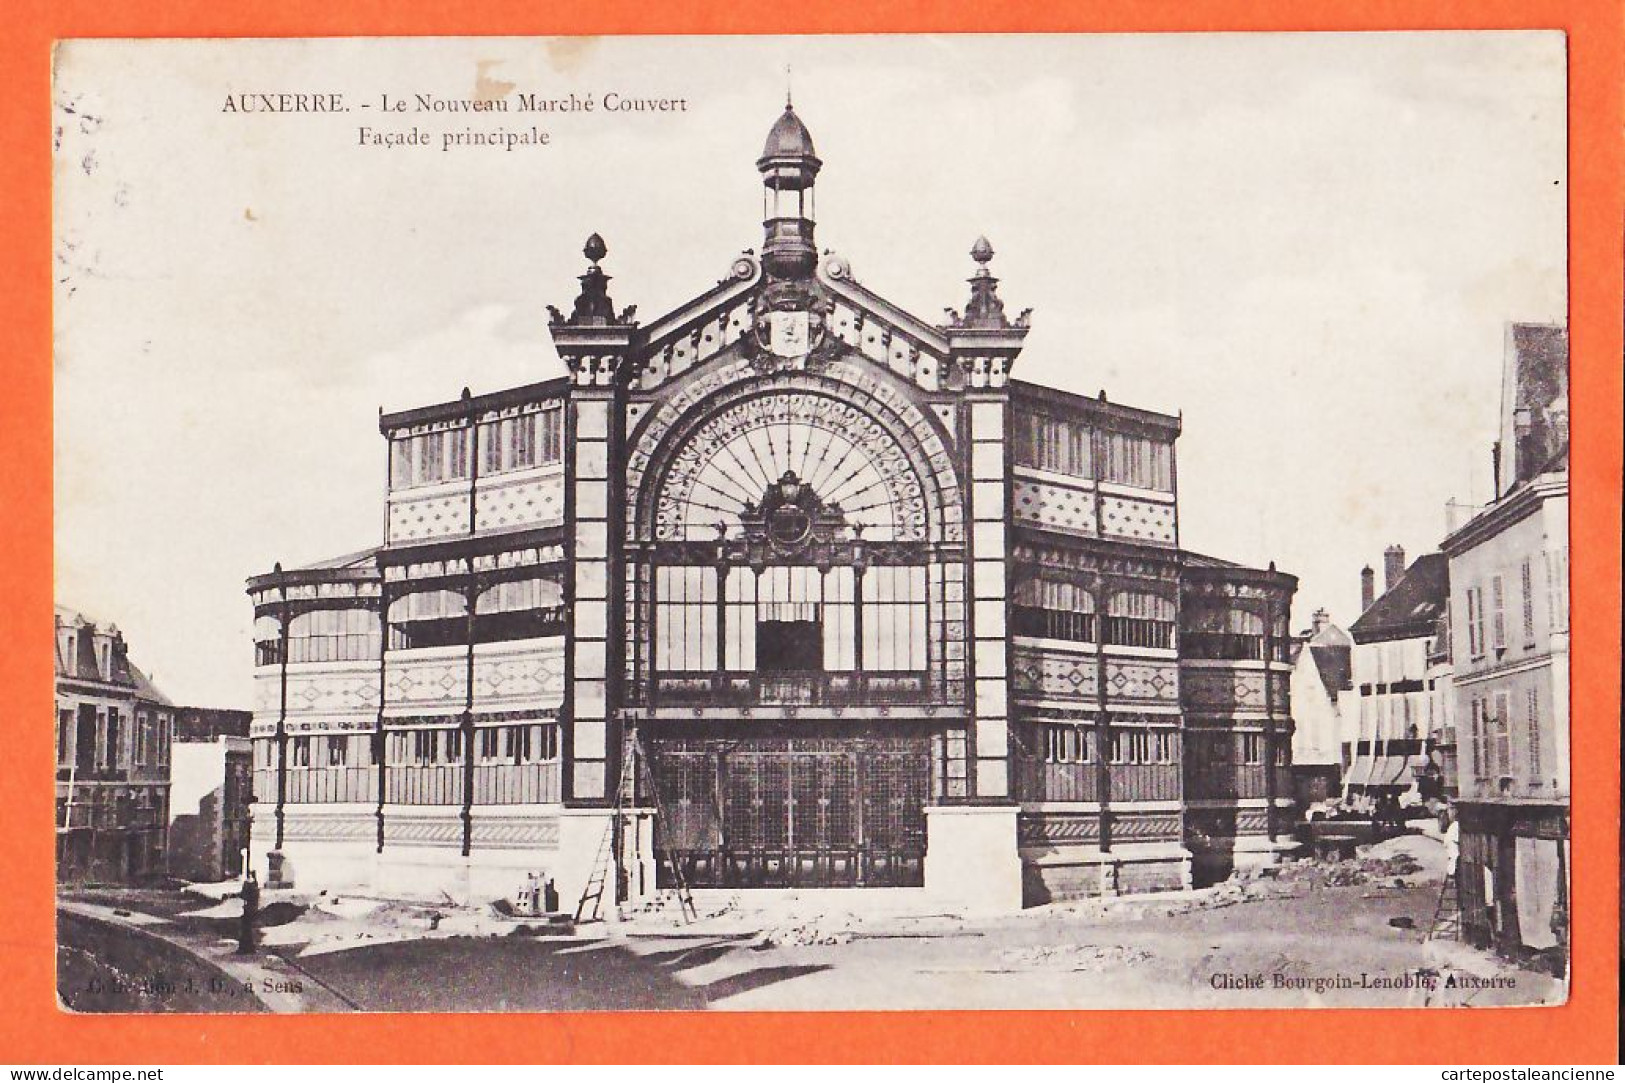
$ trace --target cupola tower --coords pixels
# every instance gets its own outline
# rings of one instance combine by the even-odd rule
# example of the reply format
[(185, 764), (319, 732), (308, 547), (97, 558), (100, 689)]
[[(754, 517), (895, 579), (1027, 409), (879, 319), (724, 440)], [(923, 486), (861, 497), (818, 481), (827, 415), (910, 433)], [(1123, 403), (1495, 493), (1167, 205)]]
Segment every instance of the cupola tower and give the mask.
[(761, 156), (756, 164), (764, 183), (764, 228), (763, 265), (770, 276), (783, 280), (810, 277), (815, 265), (813, 186), (822, 163), (815, 153), (812, 138), (787, 97), (785, 109), (770, 130)]

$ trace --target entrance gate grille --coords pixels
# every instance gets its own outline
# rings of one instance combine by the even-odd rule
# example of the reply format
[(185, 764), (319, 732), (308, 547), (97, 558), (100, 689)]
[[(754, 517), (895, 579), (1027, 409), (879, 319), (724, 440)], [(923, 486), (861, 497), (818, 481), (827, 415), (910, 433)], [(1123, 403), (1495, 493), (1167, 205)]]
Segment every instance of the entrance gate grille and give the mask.
[[(922, 887), (925, 840), (924, 806), (929, 795), (931, 755), (925, 738), (688, 738), (652, 741), (651, 759), (665, 803), (656, 816), (657, 852), (682, 862), (689, 886), (740, 888), (839, 887)], [(662, 887), (676, 882), (663, 857), (657, 876)]]

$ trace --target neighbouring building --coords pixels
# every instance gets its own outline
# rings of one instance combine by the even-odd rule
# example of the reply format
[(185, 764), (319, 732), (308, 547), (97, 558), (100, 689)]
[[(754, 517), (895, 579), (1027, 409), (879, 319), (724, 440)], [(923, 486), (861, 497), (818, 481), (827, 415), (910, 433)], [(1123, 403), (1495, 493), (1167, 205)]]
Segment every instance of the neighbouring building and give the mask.
[(248, 845), (251, 785), (250, 711), (213, 708), (181, 707), (176, 710), (176, 739), (172, 748), (168, 867), (171, 876), (191, 881), (213, 883), (243, 874), (243, 855)]
[(1345, 796), (1396, 797), (1406, 801), (1443, 797), (1444, 746), (1455, 744), (1441, 705), (1449, 686), (1448, 662), (1441, 661), (1436, 641), (1449, 604), (1450, 563), (1442, 552), (1425, 555), (1406, 567), (1404, 550), (1395, 544), (1385, 551), (1384, 593), (1374, 599), (1348, 629), (1352, 638), (1352, 682), (1356, 698), (1351, 720), (1354, 728), (1343, 740), (1344, 792)]
[(59, 883), (129, 883), (164, 875), (174, 706), (130, 659), (123, 635), (114, 625), (99, 622), (59, 605), (54, 614), (56, 742), (56, 857)]
[(253, 714), (251, 710), (190, 706), (182, 706), (175, 709), (175, 740), (179, 742), (211, 741), (221, 737), (238, 737), (245, 738), (249, 736)]
[(1346, 714), (1353, 700), (1351, 675), (1353, 642), (1348, 633), (1333, 623), (1325, 609), (1314, 612), (1311, 627), (1294, 638), (1290, 690), (1293, 722), (1292, 761), (1295, 798), (1304, 806), (1341, 795)]
[(1012, 379), (1029, 318), (1005, 312), (986, 239), (975, 242), (968, 304), (931, 324), (890, 303), (814, 242), (813, 185), (822, 165), (802, 120), (787, 105), (756, 164), (763, 181), (764, 237), (690, 301), (644, 325), (610, 300), (603, 239), (590, 236), (574, 305), (552, 310), (551, 333), (567, 377), (382, 415), (389, 473), (384, 536), (377, 547), (306, 567), (272, 569), (247, 583), (257, 622), (252, 859), (268, 873), (304, 885), (488, 898), (513, 892), (530, 872), (553, 879), (567, 907), (613, 850), (632, 899), (673, 883), (676, 868), (695, 888), (895, 887), (953, 909), (1011, 909), (1048, 898), (1182, 886), (1274, 857), (1291, 835), (1290, 575), (1191, 554), (1180, 549), (1175, 454), (1180, 418)]
[(1568, 358), (1566, 330), (1560, 326), (1514, 323), (1508, 327), (1495, 501), (1443, 540), (1450, 564), (1452, 650), (1455, 661), (1456, 714), (1467, 741), (1459, 756), (1461, 856), (1459, 879), (1464, 930), (1470, 939), (1512, 953), (1549, 952), (1555, 960), (1566, 960), (1568, 928), (1569, 807)]

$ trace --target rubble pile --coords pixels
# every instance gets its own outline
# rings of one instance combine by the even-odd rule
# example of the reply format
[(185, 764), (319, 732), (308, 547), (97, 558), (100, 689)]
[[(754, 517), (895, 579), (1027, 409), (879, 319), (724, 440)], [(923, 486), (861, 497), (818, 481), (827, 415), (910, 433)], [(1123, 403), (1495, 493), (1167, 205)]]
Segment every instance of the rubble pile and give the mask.
[[(683, 917), (683, 907), (679, 893), (674, 889), (662, 889), (640, 903), (624, 905), (622, 909), (623, 916), (629, 919), (666, 917), (673, 921), (681, 921)], [(740, 903), (737, 895), (729, 895), (717, 898), (693, 898), (694, 921), (707, 920), (740, 913)]]
[(792, 917), (783, 923), (763, 930), (757, 939), (755, 946), (759, 948), (847, 944), (853, 939), (860, 921), (851, 913), (831, 913), (801, 918)]
[(1004, 966), (1011, 969), (1063, 969), (1077, 972), (1098, 971), (1140, 964), (1152, 959), (1152, 953), (1141, 948), (1118, 945), (1059, 944), (1030, 946), (1007, 949), (999, 953), (998, 960)]

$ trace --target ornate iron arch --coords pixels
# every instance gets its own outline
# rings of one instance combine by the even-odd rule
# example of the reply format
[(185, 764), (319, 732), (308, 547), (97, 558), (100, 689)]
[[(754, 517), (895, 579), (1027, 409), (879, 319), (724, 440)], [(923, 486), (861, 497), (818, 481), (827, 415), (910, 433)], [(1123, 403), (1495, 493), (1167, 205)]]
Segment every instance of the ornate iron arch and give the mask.
[(745, 378), (730, 367), (654, 411), (637, 433), (628, 460), (628, 481), (634, 514), (627, 522), (628, 539), (636, 541), (690, 540), (689, 531), (699, 524), (707, 529), (691, 539), (716, 538), (715, 524), (730, 526), (743, 514), (757, 514), (770, 489), (786, 480), (805, 485), (872, 541), (959, 542), (963, 537), (957, 472), (934, 421), (897, 389), (851, 362), (839, 362), (821, 373), (792, 372), (769, 379)]

